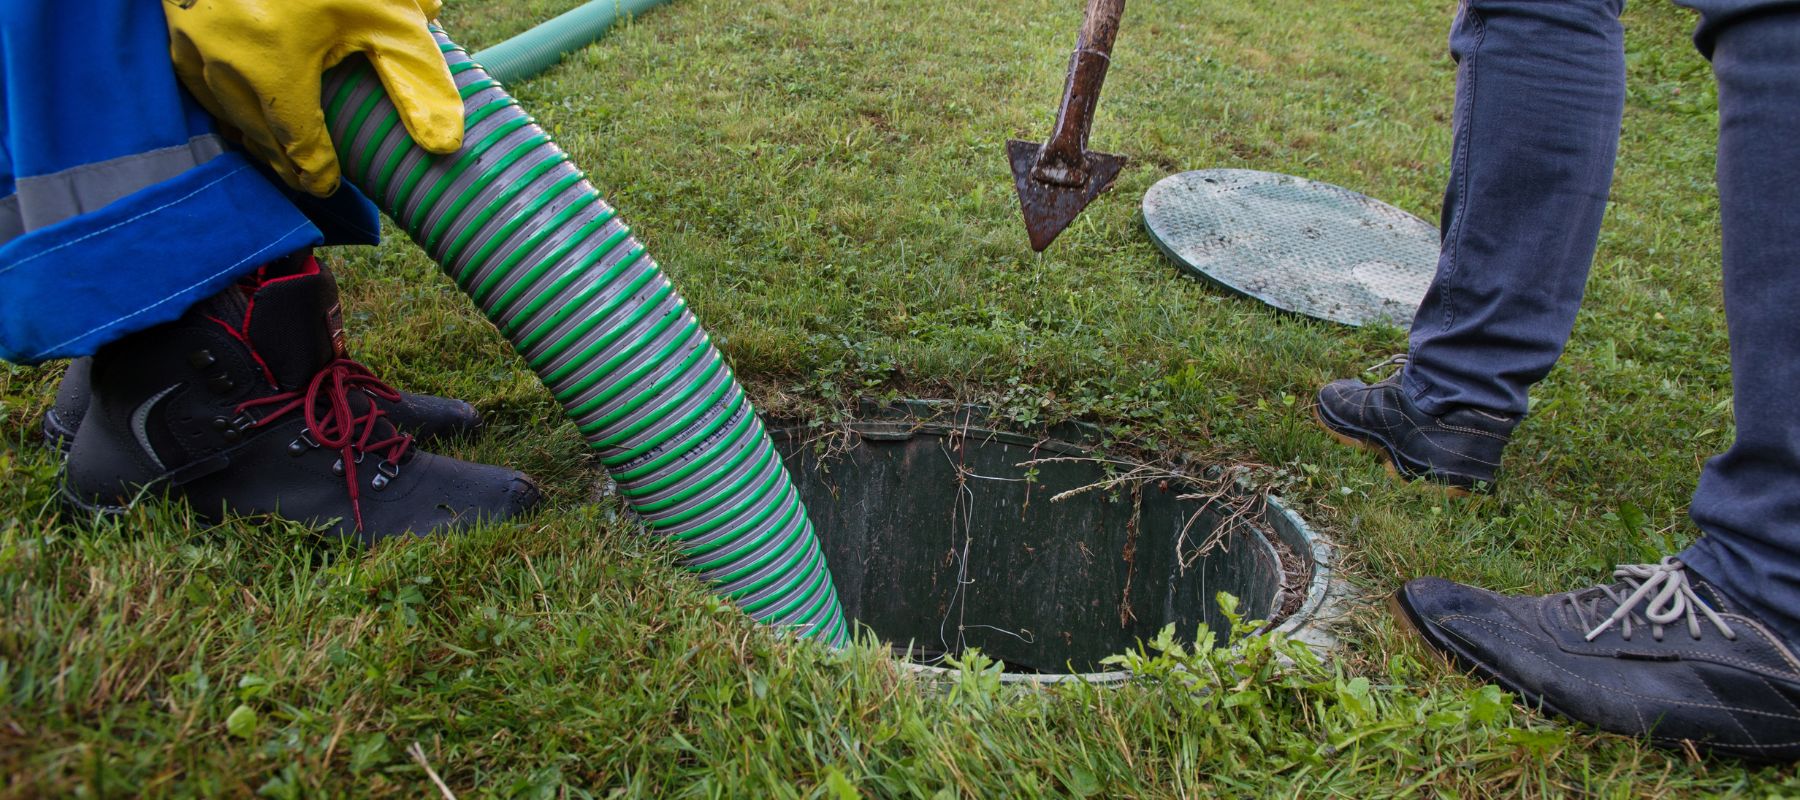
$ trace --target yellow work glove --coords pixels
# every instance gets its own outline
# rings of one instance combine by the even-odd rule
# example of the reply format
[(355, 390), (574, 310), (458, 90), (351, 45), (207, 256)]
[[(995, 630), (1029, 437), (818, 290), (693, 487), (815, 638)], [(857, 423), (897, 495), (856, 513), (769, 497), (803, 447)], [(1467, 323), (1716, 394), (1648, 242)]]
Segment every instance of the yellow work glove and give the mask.
[(375, 69), (413, 139), (426, 150), (444, 155), (459, 149), (464, 132), (462, 103), (442, 55), (426, 26), (441, 8), (441, 0), (164, 0), (175, 70), (193, 96), (254, 154), (268, 162), (288, 185), (322, 197), (337, 190), (340, 166), (325, 124), (321, 100), (321, 74), (355, 52), (364, 54)]

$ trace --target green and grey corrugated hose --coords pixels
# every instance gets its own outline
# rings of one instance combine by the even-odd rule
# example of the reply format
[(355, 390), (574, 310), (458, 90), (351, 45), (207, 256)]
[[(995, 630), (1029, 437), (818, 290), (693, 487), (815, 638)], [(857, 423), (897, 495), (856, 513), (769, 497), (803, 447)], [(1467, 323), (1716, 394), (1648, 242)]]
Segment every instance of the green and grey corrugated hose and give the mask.
[(731, 370), (667, 278), (570, 159), (482, 66), (434, 28), (464, 102), (467, 132), (460, 152), (436, 157), (415, 146), (367, 62), (351, 61), (327, 74), (324, 95), (327, 122), (337, 146), (344, 176), (409, 233), (506, 336), (563, 406), (613, 478), (627, 503), (653, 532), (679, 541), (685, 564), (758, 620), (837, 646), (849, 636), (826, 562), (794, 485)]

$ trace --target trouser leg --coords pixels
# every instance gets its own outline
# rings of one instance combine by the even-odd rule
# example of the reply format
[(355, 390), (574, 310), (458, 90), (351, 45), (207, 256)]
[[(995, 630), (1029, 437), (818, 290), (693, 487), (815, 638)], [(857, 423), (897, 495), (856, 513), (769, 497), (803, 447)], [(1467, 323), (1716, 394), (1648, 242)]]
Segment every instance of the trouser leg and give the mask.
[(1701, 9), (1704, 20), (1696, 41), (1711, 56), (1719, 87), (1720, 126), (1717, 175), (1723, 236), (1724, 301), (1729, 335), (1737, 433), (1731, 449), (1706, 464), (1690, 513), (1705, 535), (1681, 558), (1791, 641), (1800, 644), (1800, 63), (1800, 3), (1704, 2), (1683, 3)]
[(1437, 275), (1414, 320), (1404, 385), (1411, 399), (1429, 414), (1440, 415), (1460, 405), (1506, 414), (1525, 412), (1527, 388), (1546, 375), (1560, 355), (1571, 330), (1597, 242), (1615, 160), (1625, 92), (1621, 0), (1465, 0), (1449, 40), (1458, 65), (1452, 170), (1442, 215), (1442, 248)]

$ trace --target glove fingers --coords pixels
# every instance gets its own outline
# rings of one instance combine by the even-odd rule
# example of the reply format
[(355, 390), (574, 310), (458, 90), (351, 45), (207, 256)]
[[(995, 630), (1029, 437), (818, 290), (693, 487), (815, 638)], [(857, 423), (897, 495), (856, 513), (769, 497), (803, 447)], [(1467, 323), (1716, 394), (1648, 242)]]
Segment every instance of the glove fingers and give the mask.
[(293, 168), (298, 182), (298, 188), (316, 196), (325, 197), (336, 191), (340, 177), (338, 157), (325, 122), (324, 113), (318, 99), (321, 95), (321, 68), (297, 69), (288, 77), (289, 83), (279, 92), (265, 93), (270, 97), (292, 98), (297, 109), (285, 114), (269, 114), (270, 130), (277, 145)]
[[(171, 50), (174, 68), (178, 78), (191, 97), (211, 116), (220, 133), (228, 139), (239, 144), (249, 145), (249, 139), (240, 127), (231, 123), (215, 90), (209, 81), (205, 62), (191, 40), (172, 31)], [(226, 76), (218, 75), (221, 82), (227, 80)]]
[[(276, 121), (263, 104), (259, 93), (245, 76), (228, 64), (213, 61), (205, 66), (202, 81), (205, 92), (194, 92), (201, 105), (214, 115), (222, 128), (236, 133), (243, 148), (265, 162), (288, 186), (305, 191), (311, 191), (303, 180), (302, 171), (290, 154), (281, 134), (276, 129)], [(261, 117), (238, 114), (227, 117), (218, 110), (224, 108), (247, 109), (264, 109)]]
[(463, 103), (446, 63), (433, 43), (423, 58), (416, 48), (386, 48), (371, 50), (367, 56), (396, 107), (409, 134), (425, 150), (441, 155), (455, 152), (461, 147), (464, 134)]
[(221, 118), (221, 111), (205, 78), (204, 59), (192, 41), (177, 30), (171, 30), (170, 46), (172, 63), (178, 78), (189, 93), (214, 118)]

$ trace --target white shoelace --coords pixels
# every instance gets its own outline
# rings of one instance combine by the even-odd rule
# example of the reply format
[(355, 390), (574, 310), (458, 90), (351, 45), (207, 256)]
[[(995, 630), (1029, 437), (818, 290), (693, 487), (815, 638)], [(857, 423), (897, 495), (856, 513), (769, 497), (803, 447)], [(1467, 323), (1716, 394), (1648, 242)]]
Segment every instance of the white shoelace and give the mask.
[(1396, 368), (1396, 372), (1403, 370), (1409, 361), (1409, 353), (1402, 352), (1391, 355), (1384, 360), (1367, 368), (1365, 373), (1372, 373), (1390, 367)]
[[(1736, 632), (1692, 588), (1683, 563), (1671, 555), (1654, 564), (1620, 565), (1614, 570), (1614, 577), (1619, 579), (1631, 590), (1628, 596), (1621, 597), (1616, 586), (1595, 587), (1618, 605), (1616, 610), (1605, 620), (1586, 634), (1586, 640), (1591, 641), (1616, 624), (1622, 623), (1621, 634), (1629, 641), (1632, 629), (1632, 615), (1640, 604), (1644, 604), (1642, 615), (1653, 625), (1653, 635), (1660, 641), (1663, 627), (1685, 618), (1690, 635), (1696, 639), (1701, 638), (1700, 616), (1704, 615), (1727, 639), (1736, 640)], [(1577, 598), (1576, 603), (1584, 622), (1590, 621), (1587, 611), (1598, 611)]]

